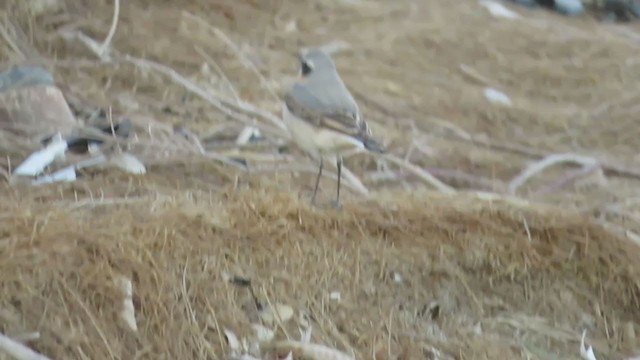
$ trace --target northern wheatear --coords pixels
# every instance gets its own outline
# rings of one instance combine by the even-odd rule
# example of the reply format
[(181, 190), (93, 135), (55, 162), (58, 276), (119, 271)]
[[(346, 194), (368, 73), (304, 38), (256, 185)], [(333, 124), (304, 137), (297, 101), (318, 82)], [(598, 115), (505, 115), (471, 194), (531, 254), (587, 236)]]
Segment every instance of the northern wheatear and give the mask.
[(300, 55), (300, 72), (301, 80), (292, 86), (285, 96), (285, 102), (283, 108), (283, 116), (284, 122), (290, 132), (295, 143), (313, 158), (320, 161), (319, 168), (311, 203), (315, 205), (315, 199), (323, 169), (323, 157), (335, 156), (338, 174), (335, 206), (340, 207), (340, 190), (342, 163), (342, 154), (347, 151), (354, 150), (367, 150), (372, 152), (383, 153), (383, 148), (372, 136), (371, 130), (362, 117), (358, 105), (340, 77), (331, 56), (325, 51), (318, 49), (312, 49)]

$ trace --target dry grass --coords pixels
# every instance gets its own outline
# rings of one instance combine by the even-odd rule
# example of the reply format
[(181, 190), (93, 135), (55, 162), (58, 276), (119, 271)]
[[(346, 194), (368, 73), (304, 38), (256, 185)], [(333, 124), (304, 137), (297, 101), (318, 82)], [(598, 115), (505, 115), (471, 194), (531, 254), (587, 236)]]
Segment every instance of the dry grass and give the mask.
[[(225, 272), (251, 279), (260, 302), (285, 303), (313, 320), (313, 340), (354, 354), (359, 359), (431, 359), (435, 350), (456, 359), (577, 359), (580, 336), (584, 328), (600, 359), (617, 359), (640, 352), (629, 328), (640, 331), (640, 249), (629, 241), (640, 228), (637, 197), (638, 173), (636, 110), (640, 96), (637, 27), (605, 25), (588, 18), (570, 19), (547, 13), (518, 9), (527, 18), (519, 21), (497, 21), (473, 0), (421, 2), (367, 1), (351, 7), (336, 1), (265, 1), (233, 0), (169, 2), (122, 1), (108, 62), (68, 32), (76, 29), (100, 44), (108, 35), (113, 13), (112, 2), (66, 1), (58, 12), (34, 16), (16, 0), (1, 15), (0, 64), (41, 63), (52, 70), (69, 100), (112, 109), (114, 117), (128, 116), (136, 126), (138, 138), (129, 145), (149, 166), (143, 178), (95, 170), (76, 183), (34, 189), (2, 185), (0, 209), (0, 332), (15, 337), (38, 330), (40, 337), (26, 344), (55, 359), (224, 358), (228, 352), (222, 328), (246, 335), (257, 320), (250, 293), (223, 280)], [(359, 154), (345, 162), (354, 173), (342, 212), (307, 206), (314, 168), (286, 139), (277, 123), (280, 97), (296, 73), (295, 52), (302, 46), (324, 44), (337, 39), (351, 45), (334, 58), (378, 137), (382, 138), (394, 156), (416, 164), (416, 168)], [(511, 202), (506, 196), (511, 181), (534, 161), (562, 152), (591, 157), (582, 170), (560, 165), (539, 173), (519, 186)], [(124, 274), (132, 279), (139, 332), (134, 335), (119, 318), (123, 296), (113, 279)], [(266, 143), (239, 147), (230, 142), (249, 123), (256, 123), (267, 137)], [(510, 109), (489, 104), (482, 95), (483, 86), (493, 86), (509, 94), (514, 104)], [(458, 192), (446, 194), (425, 190), (434, 186), (424, 168)], [(217, 160), (231, 154), (249, 159), (250, 171)], [(171, 126), (186, 126), (201, 142), (178, 140)], [(295, 320), (278, 328), (277, 337), (299, 337)], [(0, 161), (5, 169), (25, 156), (2, 149), (11, 156)], [(321, 195), (328, 200), (334, 189), (330, 170)], [(341, 292), (341, 303), (328, 299), (331, 291)], [(477, 190), (493, 192), (491, 201)]]

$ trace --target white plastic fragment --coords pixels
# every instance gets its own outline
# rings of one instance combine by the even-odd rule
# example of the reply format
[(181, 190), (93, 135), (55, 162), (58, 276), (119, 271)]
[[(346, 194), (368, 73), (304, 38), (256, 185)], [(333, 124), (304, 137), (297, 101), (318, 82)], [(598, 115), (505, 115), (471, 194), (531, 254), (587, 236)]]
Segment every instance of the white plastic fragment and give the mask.
[(581, 357), (585, 360), (597, 360), (593, 351), (593, 347), (589, 345), (587, 349), (585, 346), (585, 342), (586, 330), (583, 330), (580, 346), (580, 353)]
[(492, 103), (511, 107), (512, 103), (508, 95), (499, 90), (492, 88), (488, 87), (484, 89), (484, 96)]
[(228, 343), (233, 355), (234, 354), (239, 353), (241, 350), (241, 346), (240, 342), (235, 334), (229, 330), (225, 328), (224, 327), (223, 331)]
[(481, 0), (480, 5), (484, 6), (489, 11), (492, 16), (499, 18), (512, 19), (516, 19), (521, 18), (519, 14), (507, 8), (500, 3), (492, 0)]
[(113, 155), (109, 162), (113, 165), (129, 173), (140, 175), (146, 173), (146, 169), (143, 163), (131, 154), (124, 152)]
[(262, 359), (255, 357), (251, 355), (246, 354), (243, 354), (239, 355), (231, 355), (230, 360), (262, 360)]
[(310, 324), (305, 330), (299, 329), (301, 336), (300, 341), (303, 343), (310, 343), (311, 341), (312, 328)]
[(102, 154), (100, 154), (96, 156), (88, 159), (82, 160), (76, 163), (75, 166), (76, 169), (81, 169), (93, 167), (104, 164), (108, 162), (108, 160), (106, 156)]
[(18, 360), (50, 360), (49, 358), (36, 352), (24, 345), (0, 333), (0, 351), (9, 355)]
[(274, 338), (275, 334), (276, 333), (272, 330), (260, 324), (252, 324), (253, 330), (254, 328), (255, 335), (259, 343), (260, 342), (266, 342), (270, 341)]
[(73, 166), (68, 166), (57, 171), (52, 174), (43, 176), (39, 178), (32, 181), (32, 185), (37, 186), (48, 184), (56, 182), (72, 182), (76, 180), (77, 176), (75, 166), (71, 165)]
[(398, 272), (393, 272), (392, 279), (393, 277), (393, 282), (398, 283), (398, 284), (403, 282), (403, 278), (402, 277)]
[(35, 176), (39, 174), (49, 165), (55, 160), (64, 156), (68, 146), (67, 142), (62, 137), (60, 132), (53, 137), (51, 142), (44, 148), (33, 153), (18, 166), (14, 171), (14, 175), (25, 176)]
[(338, 350), (324, 345), (312, 343), (305, 343), (298, 341), (288, 340), (290, 341), (285, 341), (277, 342), (271, 346), (282, 351), (296, 352), (301, 358), (313, 360), (355, 360), (355, 358)]
[(329, 296), (330, 299), (336, 301), (340, 301), (341, 299), (341, 293), (338, 291), (333, 291), (335, 292), (331, 292)]
[(17, 335), (16, 334), (13, 338), (17, 341), (24, 343), (25, 342), (39, 340), (40, 338), (40, 333), (38, 332), (33, 332), (29, 333), (25, 333)]
[(247, 126), (242, 131), (238, 136), (236, 140), (236, 145), (246, 145), (250, 141), (252, 137), (257, 137), (261, 136), (259, 129), (253, 127)]
[(123, 276), (119, 276), (117, 280), (120, 287), (124, 294), (123, 304), (123, 308), (120, 314), (121, 317), (134, 332), (138, 331), (137, 323), (135, 317), (135, 310), (132, 299), (133, 293), (133, 288), (131, 280), (128, 278)]

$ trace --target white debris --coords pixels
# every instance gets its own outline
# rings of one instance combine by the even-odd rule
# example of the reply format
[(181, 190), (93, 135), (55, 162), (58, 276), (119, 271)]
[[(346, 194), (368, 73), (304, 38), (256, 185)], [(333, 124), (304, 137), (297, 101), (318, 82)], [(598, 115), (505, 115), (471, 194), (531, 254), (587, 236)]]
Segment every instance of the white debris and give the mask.
[(229, 347), (231, 350), (232, 355), (236, 355), (240, 353), (242, 349), (241, 343), (240, 342), (235, 334), (229, 330), (225, 328), (226, 329), (223, 329), (224, 334), (228, 342)]
[(129, 173), (141, 175), (146, 173), (146, 169), (143, 163), (131, 154), (124, 152), (113, 155), (109, 160), (110, 164), (111, 164)]
[(511, 107), (512, 103), (508, 95), (507, 95), (501, 91), (493, 88), (488, 87), (484, 89), (484, 95), (487, 99), (489, 101), (493, 103)]
[(300, 327), (299, 331), (301, 335), (300, 341), (303, 343), (310, 343), (311, 341), (312, 328), (310, 324), (305, 330), (302, 330)]
[(507, 8), (500, 3), (492, 0), (481, 0), (480, 5), (484, 6), (490, 12), (492, 16), (499, 18), (512, 19), (516, 19), (521, 18), (519, 14)]
[(337, 291), (333, 291), (335, 292), (331, 292), (329, 296), (330, 299), (336, 301), (340, 301), (341, 299), (341, 293)]
[(0, 334), (0, 351), (9, 355), (16, 359), (43, 360), (49, 360), (49, 358), (36, 352), (19, 342), (8, 337), (1, 333)]
[(243, 129), (243, 130), (239, 135), (236, 140), (236, 144), (239, 145), (246, 145), (252, 138), (256, 138), (261, 136), (259, 129), (252, 127), (248, 126)]
[(56, 182), (72, 182), (76, 180), (77, 176), (75, 166), (68, 166), (57, 171), (50, 175), (46, 175), (32, 181), (32, 185), (39, 186), (44, 184), (48, 184)]
[(585, 342), (586, 330), (584, 330), (582, 336), (580, 346), (580, 353), (581, 357), (585, 360), (597, 360), (593, 351), (593, 347), (589, 345), (587, 349), (585, 346)]
[(254, 328), (255, 335), (259, 343), (260, 342), (267, 342), (273, 340), (273, 339), (275, 335), (274, 331), (260, 324), (252, 324), (253, 330)]
[(128, 278), (123, 276), (119, 276), (117, 280), (121, 289), (125, 295), (123, 301), (123, 308), (120, 315), (127, 324), (134, 332), (138, 331), (137, 323), (135, 317), (135, 310), (132, 299), (133, 293), (133, 288), (131, 280)]
[(403, 281), (403, 279), (401, 275), (397, 272), (393, 272), (392, 278), (395, 283), (402, 283)]
[(66, 140), (62, 138), (61, 134), (57, 133), (52, 139), (52, 140), (45, 148), (33, 153), (14, 170), (14, 175), (23, 176), (35, 176), (39, 174), (50, 164), (57, 159), (63, 157), (68, 147)]

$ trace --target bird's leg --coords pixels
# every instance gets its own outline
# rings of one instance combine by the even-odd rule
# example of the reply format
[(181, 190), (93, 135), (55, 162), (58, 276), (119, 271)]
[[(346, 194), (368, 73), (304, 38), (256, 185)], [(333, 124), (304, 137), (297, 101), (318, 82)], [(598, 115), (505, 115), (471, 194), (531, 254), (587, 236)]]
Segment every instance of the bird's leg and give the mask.
[(313, 194), (311, 200), (311, 204), (314, 205), (315, 205), (315, 199), (319, 185), (319, 183), (321, 176), (323, 168), (323, 159), (324, 158), (320, 157), (320, 161), (318, 174), (317, 177)]
[(341, 156), (337, 156), (337, 187), (336, 198), (334, 206), (337, 208), (341, 208), (340, 199), (340, 193), (341, 181), (342, 163), (343, 161)]

